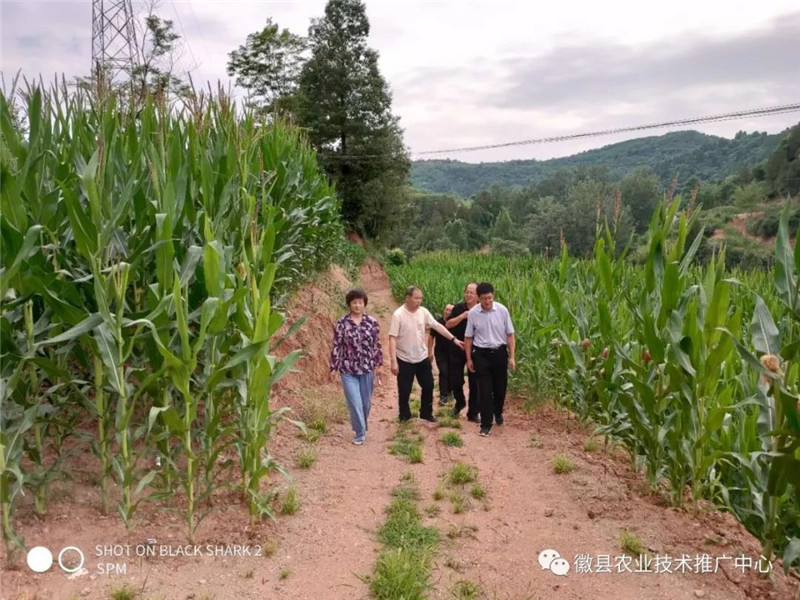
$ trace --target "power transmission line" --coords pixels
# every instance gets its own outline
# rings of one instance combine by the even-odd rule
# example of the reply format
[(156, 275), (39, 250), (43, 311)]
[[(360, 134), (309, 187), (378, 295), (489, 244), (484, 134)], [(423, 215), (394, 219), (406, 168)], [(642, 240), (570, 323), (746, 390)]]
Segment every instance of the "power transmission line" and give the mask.
[(193, 64), (192, 69), (196, 68), (199, 64), (194, 54), (182, 23), (181, 19), (174, 1), (170, 0), (174, 13), (178, 21), (179, 26), (183, 35), (183, 39), (185, 42), (190, 54), (192, 58)]
[[(187, 3), (190, 9), (195, 25), (197, 31), (200, 31), (200, 25), (197, 18), (191, 2), (191, 0), (187, 0)], [(204, 56), (206, 60), (206, 65), (210, 63), (209, 57), (204, 44), (201, 47)]]
[(626, 127), (583, 133), (518, 141), (487, 145), (418, 152), (413, 154), (420, 155), (427, 155), (444, 153), (472, 151), (563, 141), (628, 132), (668, 127), (679, 125), (685, 125), (732, 120), (748, 117), (756, 117), (800, 111), (800, 104), (790, 104), (776, 107), (739, 111), (710, 116), (682, 119), (654, 124)]
[[(415, 152), (409, 153), (416, 157), (447, 153), (466, 152), (509, 147), (557, 142), (604, 136), (622, 133), (670, 127), (680, 125), (686, 125), (735, 120), (750, 117), (759, 117), (796, 112), (800, 112), (800, 103), (766, 108), (744, 110), (714, 115), (675, 120), (658, 123), (624, 127), (558, 136), (547, 137), (492, 144)], [(389, 158), (395, 155), (386, 154), (340, 155), (332, 154), (326, 156), (326, 159), (334, 158), (339, 160), (358, 159)]]

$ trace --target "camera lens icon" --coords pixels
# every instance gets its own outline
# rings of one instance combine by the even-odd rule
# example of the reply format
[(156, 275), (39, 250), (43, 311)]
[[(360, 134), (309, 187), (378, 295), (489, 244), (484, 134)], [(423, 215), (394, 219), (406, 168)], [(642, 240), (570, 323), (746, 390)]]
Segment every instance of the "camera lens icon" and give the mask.
[[(69, 574), (75, 573), (79, 571), (83, 568), (85, 561), (85, 557), (82, 551), (78, 548), (74, 546), (69, 546), (62, 549), (58, 555), (57, 561), (60, 568), (65, 572)], [(53, 563), (53, 553), (47, 548), (42, 546), (38, 546), (31, 549), (27, 555), (27, 563), (30, 569), (37, 573), (43, 573), (49, 570)], [(64, 555), (70, 553), (77, 553), (79, 558), (77, 566), (67, 566), (64, 562)]]
[[(58, 563), (62, 570), (69, 574), (77, 572), (81, 570), (85, 562), (85, 556), (79, 548), (73, 546), (69, 546), (62, 549), (58, 556)], [(63, 555), (69, 551), (79, 554), (80, 559), (78, 565), (72, 568), (65, 566), (63, 562)]]

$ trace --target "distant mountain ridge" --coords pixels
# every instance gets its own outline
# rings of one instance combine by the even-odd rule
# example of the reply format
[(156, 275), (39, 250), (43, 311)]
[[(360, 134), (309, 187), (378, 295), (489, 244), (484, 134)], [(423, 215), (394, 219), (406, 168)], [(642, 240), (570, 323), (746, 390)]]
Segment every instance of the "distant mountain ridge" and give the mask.
[(544, 179), (562, 168), (581, 165), (606, 165), (615, 178), (621, 178), (637, 167), (649, 167), (667, 185), (678, 173), (680, 185), (695, 177), (705, 182), (721, 180), (745, 167), (751, 167), (765, 159), (775, 150), (784, 132), (776, 134), (739, 132), (732, 140), (691, 130), (676, 132), (621, 142), (570, 156), (542, 161), (530, 160), (473, 164), (452, 160), (413, 161), (411, 179), (413, 187), (438, 193), (449, 193), (467, 197), (494, 184), (513, 187), (523, 187)]

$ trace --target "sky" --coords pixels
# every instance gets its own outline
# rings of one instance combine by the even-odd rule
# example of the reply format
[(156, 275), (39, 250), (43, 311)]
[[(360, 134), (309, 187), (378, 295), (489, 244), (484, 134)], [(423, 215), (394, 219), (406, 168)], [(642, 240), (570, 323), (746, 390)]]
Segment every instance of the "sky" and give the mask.
[[(399, 116), (406, 144), (416, 159), (420, 152), (566, 135), (782, 105), (800, 103), (800, 4), (795, 0), (675, 0), (658, 3), (622, 0), (549, 2), (365, 0), (371, 28), (368, 44), (380, 53), (379, 66), (392, 91), (394, 115)], [(178, 64), (198, 83), (234, 85), (226, 73), (228, 53), (245, 43), (247, 35), (261, 29), (268, 18), (297, 34), (306, 35), (311, 19), (323, 15), (325, 1), (290, 1), (162, 0), (157, 14), (173, 21), (187, 43)], [(19, 69), (29, 78), (85, 75), (90, 69), (92, 0), (72, 1), (0, 0), (1, 69), (6, 85)], [(661, 134), (686, 127), (471, 152), (428, 155), (424, 158), (449, 158), (472, 163), (561, 157), (631, 138)], [(698, 125), (692, 129), (731, 138), (740, 130), (776, 133), (800, 121), (800, 112)], [(143, 2), (133, 1), (134, 11), (142, 11)]]

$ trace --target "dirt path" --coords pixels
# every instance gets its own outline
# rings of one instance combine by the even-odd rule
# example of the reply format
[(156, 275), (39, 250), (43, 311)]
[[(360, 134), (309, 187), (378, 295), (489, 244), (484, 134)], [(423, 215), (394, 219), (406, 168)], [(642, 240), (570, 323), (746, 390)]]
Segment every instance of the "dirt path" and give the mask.
[[(445, 541), (437, 556), (431, 597), (453, 599), (455, 586), (462, 580), (477, 584), (485, 598), (548, 598), (585, 599), (697, 598), (697, 596), (716, 600), (769, 596), (768, 586), (752, 588), (749, 581), (732, 568), (732, 561), (720, 563), (725, 573), (617, 573), (616, 557), (624, 554), (619, 545), (619, 533), (624, 528), (638, 534), (652, 556), (691, 556), (694, 569), (697, 555), (758, 557), (757, 548), (730, 518), (708, 517), (704, 523), (684, 513), (669, 510), (640, 495), (638, 479), (630, 475), (625, 461), (600, 453), (588, 453), (583, 450), (585, 435), (563, 414), (544, 408), (532, 417), (515, 409), (513, 401), (505, 426), (495, 427), (489, 438), (479, 438), (476, 426), (462, 419), (463, 448), (448, 448), (438, 440), (445, 430), (420, 424), (415, 427), (424, 434), (424, 464), (411, 465), (387, 452), (396, 428), (396, 382), (384, 376), (384, 387), (377, 389), (368, 442), (362, 448), (348, 444), (351, 434), (345, 424), (335, 445), (325, 449), (317, 467), (300, 480), (307, 508), (304, 518), (286, 522), (280, 545), (288, 550), (284, 561), (292, 564), (293, 577), (273, 589), (290, 598), (368, 598), (368, 587), (357, 576), (371, 573), (379, 549), (374, 535), (385, 518), (382, 512), (403, 472), (413, 472), (421, 492), (420, 507), (433, 503), (433, 493), (442, 475), (456, 460), (469, 463), (479, 468), (479, 480), (489, 494), (484, 510), (483, 502), (471, 501), (471, 509), (455, 515), (446, 500), (439, 502), (441, 514), (425, 519), (443, 532), (458, 532), (453, 540), (443, 536)], [(390, 311), (397, 307), (389, 289), (388, 277), (374, 264), (362, 269), (361, 280), (370, 297), (369, 309), (381, 319), (385, 336)], [(541, 569), (537, 561), (540, 550), (556, 548), (573, 566), (573, 570), (564, 578)], [(574, 555), (610, 555), (612, 573), (580, 574), (574, 572)], [(552, 457), (559, 452), (568, 455), (578, 468), (569, 475), (557, 475), (552, 470)], [(745, 578), (743, 588), (730, 581)]]
[[(2, 599), (109, 598), (110, 590), (125, 584), (144, 591), (140, 598), (215, 600), (262, 598), (322, 599), (357, 599), (370, 597), (364, 578), (372, 572), (380, 548), (374, 535), (385, 519), (384, 510), (403, 473), (413, 473), (421, 494), (420, 509), (434, 504), (433, 495), (442, 475), (458, 460), (477, 466), (486, 501), (471, 500), (468, 511), (455, 515), (447, 498), (438, 502), (439, 514), (425, 517), (426, 524), (436, 526), (443, 534), (431, 579), (431, 598), (609, 600), (706, 598), (716, 600), (793, 597), (786, 582), (775, 593), (749, 571), (743, 576), (728, 560), (717, 573), (618, 573), (617, 557), (623, 555), (618, 537), (622, 528), (637, 534), (652, 558), (672, 556), (674, 571), (678, 556), (689, 555), (693, 571), (697, 555), (758, 558), (758, 545), (731, 517), (712, 512), (698, 516), (666, 508), (645, 492), (625, 459), (612, 452), (584, 450), (586, 435), (567, 414), (544, 406), (531, 415), (520, 410), (517, 400), (511, 399), (504, 427), (495, 427), (488, 438), (479, 438), (476, 426), (461, 418), (464, 447), (448, 448), (439, 439), (446, 430), (418, 423), (414, 427), (424, 435), (424, 463), (412, 465), (387, 451), (396, 429), (396, 384), (386, 368), (382, 387), (376, 388), (367, 443), (355, 448), (348, 423), (337, 424), (317, 443), (317, 462), (310, 470), (291, 469), (302, 504), (298, 513), (250, 529), (240, 504), (225, 505), (203, 525), (200, 544), (278, 544), (271, 557), (214, 557), (129, 559), (126, 575), (97, 575), (98, 557), (87, 556), (88, 574), (69, 581), (58, 569), (36, 576), (23, 567), (4, 573)], [(127, 536), (115, 516), (99, 521), (90, 486), (79, 488), (54, 506), (52, 519), (44, 523), (27, 521), (24, 532), (29, 544), (59, 548), (71, 544), (87, 550), (101, 543), (137, 543), (151, 536), (170, 544), (185, 543), (178, 517), (149, 515), (133, 536)], [(361, 283), (369, 294), (369, 311), (381, 321), (385, 348), (389, 314), (397, 306), (390, 293), (388, 277), (371, 261), (361, 269)], [(334, 382), (306, 387), (300, 374), (288, 394), (311, 394), (343, 403), (340, 386)], [(283, 428), (271, 450), (288, 466), (301, 444), (291, 428)], [(537, 558), (541, 550), (555, 548), (570, 564), (570, 572), (562, 578), (540, 567)], [(574, 559), (577, 554), (591, 555), (594, 570), (598, 555), (608, 555), (612, 573), (577, 573)], [(554, 455), (564, 454), (576, 465), (573, 473), (558, 475), (551, 469)], [(322, 320), (310, 334), (324, 340), (331, 334)], [(469, 587), (473, 583), (479, 595), (456, 594)]]

